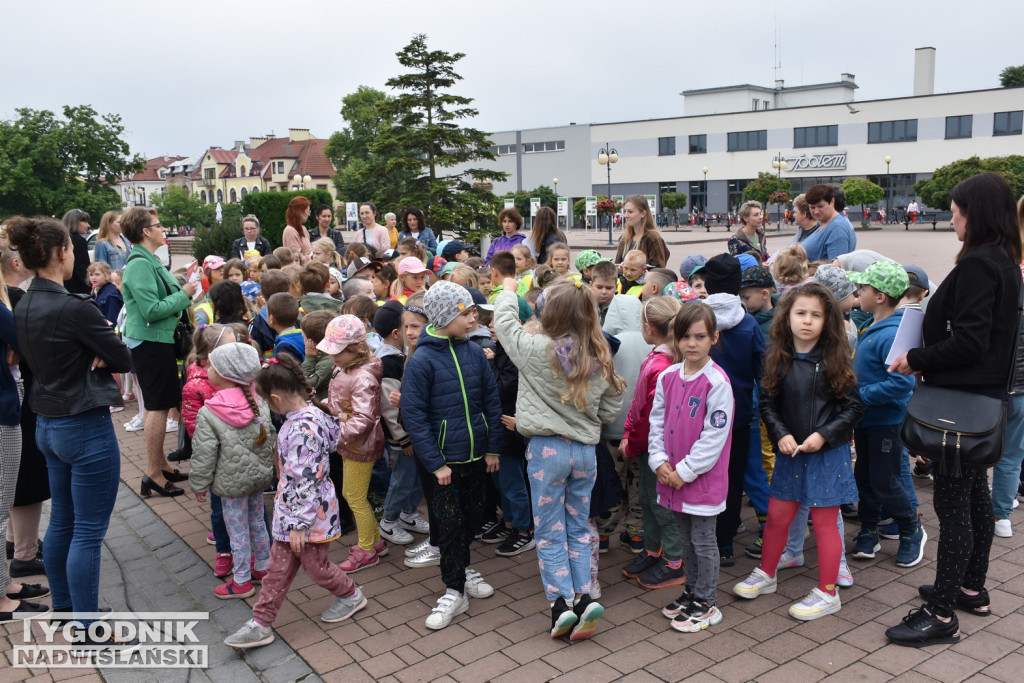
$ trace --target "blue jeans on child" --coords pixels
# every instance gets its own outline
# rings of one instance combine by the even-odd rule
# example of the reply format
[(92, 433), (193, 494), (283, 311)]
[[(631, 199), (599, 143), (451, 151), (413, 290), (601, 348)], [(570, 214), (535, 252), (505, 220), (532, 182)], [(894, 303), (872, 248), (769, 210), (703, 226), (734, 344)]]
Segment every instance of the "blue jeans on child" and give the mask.
[(1012, 398), (1009, 408), (1003, 454), (993, 471), (992, 498), (994, 517), (998, 520), (1009, 519), (1013, 509), (1012, 505), (1017, 493), (1020, 481), (1021, 463), (1024, 458), (1024, 395), (1017, 395)]
[[(102, 543), (116, 499), (120, 470), (120, 451), (108, 408), (103, 406), (73, 416), (54, 418), (38, 415), (36, 437), (38, 446), (46, 458), (51, 495), (51, 509), (44, 556), (45, 569), (55, 608), (65, 610), (71, 607), (77, 613), (97, 613)], [(86, 626), (94, 620), (79, 619)]]
[(401, 448), (389, 448), (392, 462), (388, 489), (384, 504), (384, 518), (390, 521), (396, 521), (402, 513), (408, 515), (416, 512), (420, 501), (423, 497), (423, 491), (416, 465), (415, 456), (406, 455)]
[(597, 467), (595, 447), (560, 437), (546, 436), (532, 436), (529, 441), (527, 457), (533, 504), (535, 531), (539, 567), (547, 598), (552, 601), (560, 597), (570, 600), (578, 593), (589, 594), (591, 581), (589, 516), (590, 512), (589, 498), (596, 480)]
[(511, 524), (518, 532), (527, 532), (531, 524), (531, 507), (525, 472), (525, 461), (520, 457), (505, 455), (500, 455), (500, 468), (498, 472), (491, 475), (492, 479), (500, 494), (503, 519)]
[[(759, 420), (754, 419), (751, 423), (749, 448), (743, 488), (755, 510), (755, 512), (762, 524), (767, 514), (769, 498), (769, 489), (766, 472), (763, 465), (761, 437)], [(759, 382), (755, 382), (753, 412), (755, 416), (759, 415)]]
[(228, 531), (233, 562), (233, 574), (235, 583), (242, 584), (251, 579), (251, 559), (255, 555), (255, 564), (252, 568), (258, 571), (266, 571), (270, 555), (270, 539), (264, 520), (265, 513), (262, 489), (247, 496), (238, 498), (221, 498), (224, 522)]

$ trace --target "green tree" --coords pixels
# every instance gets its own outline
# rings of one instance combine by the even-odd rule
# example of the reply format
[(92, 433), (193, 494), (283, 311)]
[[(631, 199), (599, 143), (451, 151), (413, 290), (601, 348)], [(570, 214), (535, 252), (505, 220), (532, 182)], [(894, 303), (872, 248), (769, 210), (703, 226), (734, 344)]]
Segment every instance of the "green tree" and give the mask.
[(356, 92), (345, 96), (342, 101), (341, 114), (348, 126), (332, 135), (325, 149), (326, 154), (337, 170), (334, 182), (340, 198), (344, 201), (371, 201), (386, 212), (390, 208), (397, 212), (404, 208), (403, 193), (406, 186), (417, 176), (414, 170), (387, 170), (389, 155), (377, 153), (375, 141), (395, 126), (395, 114), (384, 112), (391, 98), (382, 91), (366, 86), (359, 86)]
[(215, 220), (215, 209), (190, 193), (185, 187), (170, 186), (162, 192), (154, 192), (150, 198), (157, 210), (160, 220), (165, 226), (173, 228), (180, 228), (188, 226), (194, 229), (209, 227)]
[(16, 214), (29, 215), (59, 215), (72, 208), (82, 208), (96, 217), (105, 211), (122, 208), (120, 198), (113, 186), (118, 179), (143, 168), (144, 160), (137, 155), (130, 155), (128, 143), (122, 139), (124, 128), (117, 114), (100, 115), (90, 106), (63, 106), (61, 118), (50, 110), (16, 109), (17, 119), (0, 121), (0, 217)]
[(757, 201), (764, 205), (768, 204), (770, 196), (777, 191), (784, 193), (788, 196), (792, 196), (791, 182), (787, 179), (781, 179), (775, 174), (767, 172), (759, 172), (757, 178), (749, 183), (745, 188), (743, 192), (743, 196), (744, 200)]
[(1003, 87), (1019, 87), (1024, 86), (1024, 64), (1017, 66), (1007, 66), (1000, 74), (1000, 82)]
[[(320, 204), (333, 205), (333, 201), (329, 192), (325, 190), (308, 189), (299, 191), (249, 193), (241, 200), (241, 215), (254, 214), (260, 222), (260, 235), (268, 239), (273, 247), (280, 246), (282, 233), (285, 226), (287, 206), (294, 196), (306, 196), (314, 208)], [(307, 230), (315, 225), (315, 217), (311, 215), (306, 224)], [(240, 225), (236, 231), (235, 238), (241, 236)]]
[(387, 80), (386, 85), (398, 91), (398, 95), (381, 105), (381, 116), (393, 118), (394, 125), (379, 135), (372, 147), (374, 153), (385, 158), (385, 174), (410, 172), (415, 176), (406, 186), (404, 196), (407, 201), (421, 207), (435, 234), (447, 230), (469, 237), (475, 224), (488, 231), (493, 226), (499, 202), (491, 190), (492, 182), (505, 179), (507, 174), (489, 169), (471, 167), (474, 162), (496, 159), (487, 135), (479, 130), (459, 125), (461, 121), (475, 117), (478, 110), (468, 106), (474, 100), (449, 92), (461, 76), (455, 72), (454, 65), (466, 55), (428, 49), (425, 35), (419, 34), (397, 54), (398, 62), (410, 71)]
[(951, 201), (949, 193), (956, 184), (969, 177), (984, 172), (998, 173), (1005, 178), (1016, 196), (1024, 195), (1024, 155), (1011, 155), (1004, 157), (992, 157), (983, 159), (975, 156), (953, 162), (935, 170), (932, 177), (918, 181), (913, 187), (913, 191), (927, 206), (943, 210), (949, 210)]
[(861, 205), (862, 211), (862, 226), (867, 227), (868, 219), (863, 216), (864, 205), (868, 204), (872, 204), (881, 200), (885, 197), (885, 190), (876, 184), (866, 179), (857, 177), (849, 177), (842, 184), (842, 188), (846, 196), (848, 205)]
[(685, 193), (668, 192), (661, 195), (662, 206), (667, 210), (672, 210), (674, 217), (674, 226), (678, 228), (679, 224), (679, 219), (678, 210), (686, 208), (688, 199)]
[(241, 227), (241, 208), (239, 204), (223, 204), (222, 211), (222, 221), (218, 222), (214, 219), (212, 211), (210, 223), (194, 229), (194, 237), (191, 244), (193, 257), (201, 260), (212, 253), (226, 258), (230, 257), (232, 243), (243, 234)]

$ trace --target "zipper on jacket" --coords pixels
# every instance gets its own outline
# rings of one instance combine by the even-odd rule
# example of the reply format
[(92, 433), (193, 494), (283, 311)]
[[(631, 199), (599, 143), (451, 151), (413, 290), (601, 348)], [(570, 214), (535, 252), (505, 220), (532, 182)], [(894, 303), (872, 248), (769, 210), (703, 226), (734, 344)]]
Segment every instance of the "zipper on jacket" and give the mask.
[(463, 376), (461, 372), (461, 367), (459, 363), (450, 337), (448, 341), (450, 352), (453, 358), (459, 379), (461, 392), (463, 398), (466, 421), (467, 430), (469, 434), (470, 443), (469, 462), (474, 461), (475, 449), (475, 441), (472, 429), (470, 409), (466, 393)]
[(819, 363), (815, 361), (814, 370), (814, 374), (812, 378), (811, 395), (811, 407), (808, 424), (808, 431), (807, 429), (808, 436), (815, 431), (813, 422), (815, 413), (815, 402), (816, 388), (819, 370)]

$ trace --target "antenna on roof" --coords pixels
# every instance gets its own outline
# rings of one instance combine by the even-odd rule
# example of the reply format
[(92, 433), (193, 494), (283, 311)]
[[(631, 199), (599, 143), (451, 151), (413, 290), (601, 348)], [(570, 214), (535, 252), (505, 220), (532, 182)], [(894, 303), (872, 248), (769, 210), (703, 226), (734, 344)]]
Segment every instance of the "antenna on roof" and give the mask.
[(777, 1), (774, 7), (774, 51), (775, 55), (774, 76), (775, 81), (779, 81), (779, 73), (781, 69), (781, 49), (779, 43), (779, 30), (777, 8)]

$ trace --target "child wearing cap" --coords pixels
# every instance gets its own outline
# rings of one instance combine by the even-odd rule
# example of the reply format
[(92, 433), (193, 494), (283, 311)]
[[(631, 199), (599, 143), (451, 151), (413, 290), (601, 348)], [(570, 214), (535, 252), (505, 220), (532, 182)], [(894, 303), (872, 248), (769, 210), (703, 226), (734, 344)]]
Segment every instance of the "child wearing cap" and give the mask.
[(469, 251), (470, 245), (464, 243), (459, 240), (452, 240), (443, 242), (439, 246), (439, 254), (449, 262), (454, 261), (460, 263), (465, 262), (469, 257)]
[(923, 268), (919, 266), (909, 265), (902, 266), (908, 275), (909, 287), (903, 296), (897, 310), (911, 308), (922, 310), (921, 303), (930, 293), (931, 285), (927, 275)]
[(852, 557), (856, 559), (873, 559), (880, 548), (878, 527), (883, 506), (899, 527), (899, 546), (896, 556), (897, 567), (913, 567), (921, 561), (927, 536), (917, 517), (917, 511), (900, 482), (902, 461), (906, 456), (899, 437), (900, 427), (906, 414), (906, 406), (914, 389), (914, 376), (890, 372), (887, 358), (904, 312), (896, 309), (909, 284), (907, 273), (902, 266), (891, 261), (878, 261), (861, 273), (847, 273), (848, 280), (860, 285), (859, 297), (861, 309), (873, 316), (860, 327), (853, 363), (864, 412), (854, 434), (857, 456), (854, 471), (858, 489), (861, 529), (856, 538)]
[[(852, 350), (857, 345), (857, 326), (850, 320), (851, 312), (858, 302), (857, 287), (851, 280), (847, 278), (847, 273), (841, 268), (831, 264), (822, 264), (815, 272), (813, 280), (829, 289), (838, 302), (840, 311), (844, 317), (844, 326)], [(870, 314), (865, 314), (866, 318), (870, 318)]]
[(705, 285), (707, 276), (705, 270), (705, 264), (700, 264), (694, 268), (687, 279), (689, 285), (701, 300), (707, 299), (708, 293)]
[(340, 421), (340, 434), (336, 449), (341, 461), (342, 477), (342, 495), (354, 515), (358, 533), (358, 544), (350, 549), (350, 556), (338, 566), (347, 574), (380, 564), (379, 556), (388, 550), (380, 536), (378, 526), (367, 497), (374, 462), (382, 455), (384, 439), (381, 423), (381, 389), (382, 367), (381, 360), (373, 355), (366, 341), (366, 326), (355, 315), (340, 315), (327, 324), (323, 340), (317, 345), (317, 349), (331, 356), (336, 368), (329, 385), (327, 407)]
[(621, 274), (617, 280), (617, 293), (640, 297), (643, 289), (645, 278), (647, 256), (640, 250), (630, 250), (625, 256), (620, 266)]
[(498, 471), (502, 440), (501, 406), (495, 381), (483, 350), (466, 339), (474, 324), (476, 315), (472, 297), (464, 287), (442, 281), (432, 286), (423, 297), (423, 308), (431, 322), (421, 335), (416, 350), (406, 364), (401, 402), (401, 415), (404, 426), (411, 438), (416, 458), (437, 479), (430, 505), (437, 524), (441, 576), (446, 588), (426, 621), (426, 627), (435, 630), (444, 628), (458, 615), (467, 611), (470, 598), (487, 598), (494, 592), (479, 573), (469, 567), (470, 549), (482, 512), (484, 478), (487, 473)]
[(206, 369), (209, 383), (218, 389), (199, 410), (196, 419), (189, 483), (199, 503), (205, 503), (209, 491), (220, 497), (224, 522), (229, 536), (233, 563), (232, 578), (214, 589), (215, 596), (222, 599), (247, 598), (255, 593), (254, 581), (258, 582), (266, 576), (270, 555), (270, 545), (264, 518), (263, 491), (273, 479), (274, 429), (270, 422), (270, 409), (262, 399), (256, 400), (250, 386), (260, 373), (260, 355), (251, 345), (234, 342), (217, 347), (210, 352)]
[(399, 261), (396, 279), (391, 288), (391, 299), (395, 300), (404, 305), (410, 296), (426, 289), (425, 282), (428, 271), (417, 257), (405, 257)]
[(580, 252), (575, 260), (574, 265), (579, 274), (581, 279), (585, 284), (589, 285), (592, 278), (592, 270), (594, 265), (603, 260), (608, 260), (601, 257), (599, 253), (593, 249), (588, 249)]
[(752, 266), (742, 271), (739, 295), (742, 302), (750, 314), (754, 316), (765, 338), (768, 338), (771, 324), (774, 316), (775, 306), (780, 296), (775, 290), (775, 284), (770, 268), (763, 266)]

